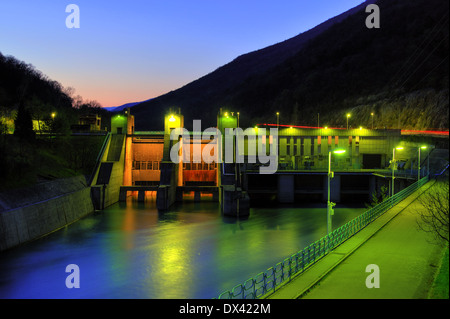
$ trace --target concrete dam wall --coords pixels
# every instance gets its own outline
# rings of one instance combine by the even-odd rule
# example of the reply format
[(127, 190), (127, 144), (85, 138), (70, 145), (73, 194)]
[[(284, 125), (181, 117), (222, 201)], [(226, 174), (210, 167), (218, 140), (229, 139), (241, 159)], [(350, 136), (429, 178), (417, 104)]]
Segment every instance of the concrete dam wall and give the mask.
[(50, 182), (28, 189), (12, 192), (3, 193), (0, 197), (0, 251), (37, 239), (50, 233), (66, 226), (93, 212), (94, 210), (90, 194), (90, 188), (86, 184), (84, 176), (77, 176), (77, 177)]

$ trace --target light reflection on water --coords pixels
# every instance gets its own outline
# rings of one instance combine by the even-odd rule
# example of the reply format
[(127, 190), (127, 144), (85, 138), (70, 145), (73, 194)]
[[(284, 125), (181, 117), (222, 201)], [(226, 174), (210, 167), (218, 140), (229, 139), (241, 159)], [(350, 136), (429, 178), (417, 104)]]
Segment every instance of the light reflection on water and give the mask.
[[(259, 207), (251, 209), (250, 217), (246, 220), (238, 220), (221, 216), (218, 204), (213, 202), (185, 202), (164, 213), (158, 213), (154, 202), (138, 203), (129, 198), (128, 204), (118, 203), (99, 213), (93, 214), (40, 240), (0, 253), (0, 298), (212, 298), (272, 266), (325, 235), (326, 231), (326, 210), (324, 205), (305, 207)], [(363, 212), (365, 208), (348, 208), (338, 205), (333, 218), (333, 227), (338, 227)], [(66, 274), (65, 267), (69, 264), (77, 264), (80, 269), (80, 289), (68, 289), (65, 285)]]

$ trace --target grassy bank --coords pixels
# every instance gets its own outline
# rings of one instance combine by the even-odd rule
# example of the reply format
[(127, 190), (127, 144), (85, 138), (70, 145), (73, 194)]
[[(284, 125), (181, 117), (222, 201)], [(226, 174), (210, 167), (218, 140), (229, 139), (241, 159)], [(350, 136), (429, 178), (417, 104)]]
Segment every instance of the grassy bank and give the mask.
[(90, 175), (94, 167), (97, 156), (105, 137), (103, 136), (59, 136), (55, 137), (43, 136), (36, 137), (36, 139), (28, 141), (21, 140), (12, 135), (2, 135), (0, 138), (0, 191), (25, 187), (33, 185), (42, 180), (50, 180), (69, 177), (77, 175)]
[(433, 285), (429, 294), (429, 299), (449, 299), (449, 250), (448, 245), (441, 259), (441, 264), (440, 269), (434, 281)]

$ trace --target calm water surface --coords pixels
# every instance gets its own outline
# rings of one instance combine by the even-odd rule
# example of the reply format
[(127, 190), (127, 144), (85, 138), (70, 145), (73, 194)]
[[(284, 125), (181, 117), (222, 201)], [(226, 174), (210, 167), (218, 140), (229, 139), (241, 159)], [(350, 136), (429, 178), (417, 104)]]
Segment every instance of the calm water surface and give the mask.
[[(155, 202), (137, 203), (130, 197), (128, 202), (116, 204), (101, 212), (90, 215), (71, 225), (37, 241), (0, 253), (0, 298), (213, 298), (272, 266), (325, 235), (326, 231), (326, 208), (323, 204), (307, 207), (259, 207), (251, 209), (250, 217), (246, 220), (227, 219), (220, 215), (218, 203), (210, 202), (185, 202), (175, 206), (170, 212), (158, 213)], [(342, 204), (337, 206), (333, 220), (333, 228), (338, 227), (365, 211), (364, 207), (346, 207)], [(68, 274), (65, 270), (68, 264), (77, 264), (80, 270), (80, 288), (67, 289), (65, 283)]]

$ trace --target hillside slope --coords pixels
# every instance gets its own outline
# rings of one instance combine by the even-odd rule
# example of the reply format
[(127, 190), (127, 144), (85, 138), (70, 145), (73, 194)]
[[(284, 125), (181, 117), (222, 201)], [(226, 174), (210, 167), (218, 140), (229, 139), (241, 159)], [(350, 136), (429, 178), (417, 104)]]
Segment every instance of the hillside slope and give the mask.
[(136, 129), (140, 130), (160, 128), (162, 116), (170, 107), (180, 107), (184, 115), (187, 129), (193, 118), (200, 118), (208, 125), (214, 125), (217, 112), (220, 107), (240, 112), (242, 126), (275, 121), (275, 112), (279, 110), (281, 124), (316, 125), (318, 112), (323, 124), (345, 126), (345, 112), (353, 112), (351, 125), (370, 125), (370, 112), (375, 112), (375, 126), (394, 128), (448, 128), (448, 2), (440, 0), (378, 0), (381, 13), (381, 29), (368, 29), (365, 25), (367, 14), (364, 9), (367, 3), (362, 4), (339, 19), (329, 21), (326, 27), (314, 29), (287, 41), (240, 57), (212, 73), (177, 90), (137, 106), (132, 111), (136, 116)]
[(176, 108), (180, 107), (186, 119), (185, 123), (197, 117), (215, 124), (217, 111), (229, 94), (237, 86), (242, 85), (249, 76), (260, 76), (270, 69), (282, 63), (299, 52), (309, 41), (334, 25), (341, 22), (349, 16), (360, 10), (370, 3), (374, 4), (375, 0), (369, 0), (364, 3), (337, 16), (324, 22), (312, 29), (287, 40), (262, 49), (239, 56), (231, 62), (223, 66), (199, 79), (188, 84), (179, 89), (133, 107), (133, 112), (136, 116), (136, 127), (141, 130), (161, 128), (161, 119), (163, 115), (171, 107)]

